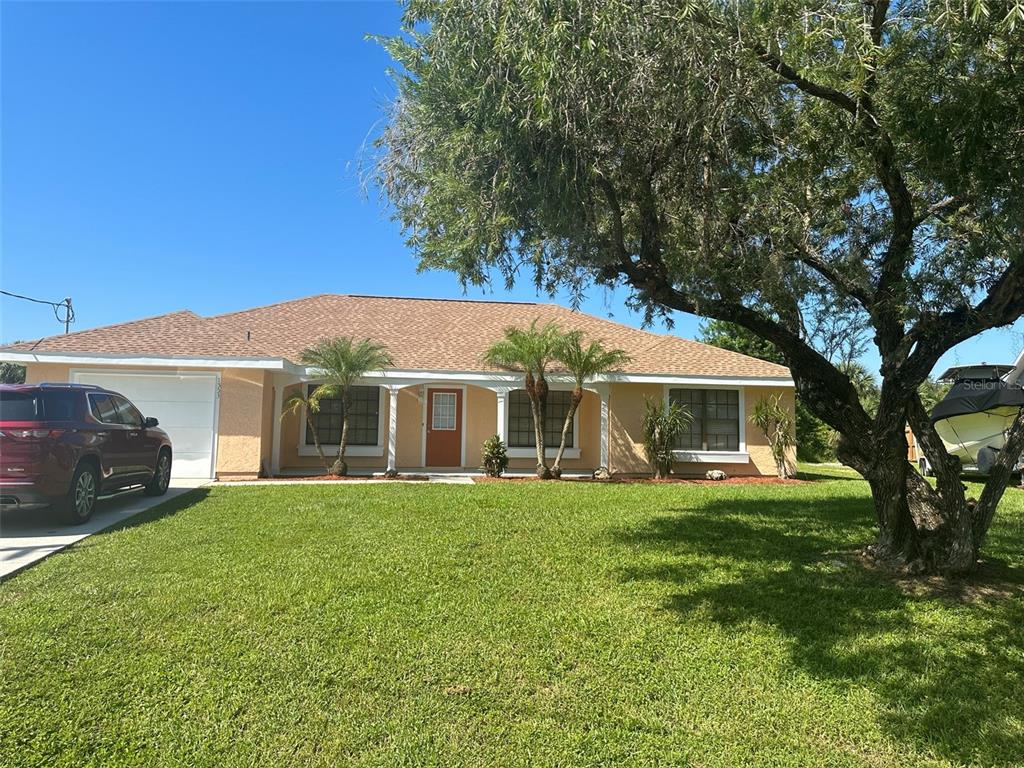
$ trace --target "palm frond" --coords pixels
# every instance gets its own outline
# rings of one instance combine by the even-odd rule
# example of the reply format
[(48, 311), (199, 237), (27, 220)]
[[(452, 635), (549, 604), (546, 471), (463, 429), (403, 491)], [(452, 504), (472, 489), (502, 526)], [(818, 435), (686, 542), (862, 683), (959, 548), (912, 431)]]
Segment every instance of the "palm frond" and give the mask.
[(322, 340), (303, 351), (300, 359), (305, 365), (318, 369), (325, 379), (325, 385), (348, 389), (367, 373), (393, 366), (393, 360), (384, 346), (369, 339), (356, 340), (350, 337), (336, 337)]
[(577, 386), (582, 387), (587, 380), (605, 372), (620, 369), (630, 361), (629, 355), (623, 349), (607, 349), (601, 340), (592, 341), (584, 347), (582, 331), (572, 331), (563, 336), (556, 350), (556, 357), (574, 377)]
[(555, 357), (556, 350), (561, 342), (562, 333), (558, 325), (552, 321), (541, 326), (536, 318), (527, 328), (509, 327), (505, 329), (503, 338), (492, 345), (483, 355), (483, 361), (487, 364), (508, 370), (515, 370), (542, 376)]

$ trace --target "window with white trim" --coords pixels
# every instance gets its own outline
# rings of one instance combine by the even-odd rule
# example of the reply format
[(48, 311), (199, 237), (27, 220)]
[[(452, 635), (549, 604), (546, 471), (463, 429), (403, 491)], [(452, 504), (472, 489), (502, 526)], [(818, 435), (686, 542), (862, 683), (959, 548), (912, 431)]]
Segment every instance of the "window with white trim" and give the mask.
[[(509, 448), (533, 448), (536, 444), (531, 406), (528, 394), (525, 390), (514, 390), (509, 393), (508, 402), (508, 419), (507, 444)], [(562, 390), (549, 390), (543, 422), (545, 447), (556, 447), (560, 444), (562, 431), (571, 402), (571, 392)], [(574, 447), (574, 425), (571, 421), (566, 440), (566, 448)]]
[[(375, 386), (353, 386), (350, 391), (350, 407), (347, 443), (353, 446), (375, 446), (379, 444), (380, 388)], [(341, 397), (324, 397), (319, 400), (319, 411), (311, 416), (321, 445), (339, 445), (341, 438), (344, 411)], [(305, 434), (306, 445), (314, 445), (312, 429), (307, 423)], [(307, 394), (312, 394), (319, 384), (308, 384)]]
[(710, 451), (739, 451), (740, 439), (739, 391), (735, 390), (674, 388), (669, 390), (669, 402), (679, 404), (693, 419), (678, 439), (675, 446), (677, 450)]

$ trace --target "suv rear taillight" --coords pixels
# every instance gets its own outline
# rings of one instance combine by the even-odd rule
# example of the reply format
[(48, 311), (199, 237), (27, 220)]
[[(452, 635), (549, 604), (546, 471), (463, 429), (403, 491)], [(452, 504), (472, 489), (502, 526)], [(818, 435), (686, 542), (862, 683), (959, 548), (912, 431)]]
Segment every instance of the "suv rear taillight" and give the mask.
[(5, 437), (13, 439), (37, 439), (48, 438), (55, 439), (61, 436), (67, 430), (59, 429), (28, 429), (16, 428), (12, 429), (11, 428), (0, 430), (0, 437)]

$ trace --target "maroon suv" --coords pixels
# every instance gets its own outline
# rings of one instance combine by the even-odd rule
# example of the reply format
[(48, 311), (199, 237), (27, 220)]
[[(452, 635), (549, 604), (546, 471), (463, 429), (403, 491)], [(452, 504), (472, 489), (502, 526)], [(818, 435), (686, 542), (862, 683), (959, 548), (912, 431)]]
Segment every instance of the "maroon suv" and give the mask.
[(167, 492), (171, 471), (172, 448), (168, 435), (158, 427), (156, 418), (146, 418), (123, 395), (94, 386), (70, 384), (43, 384), (35, 385), (0, 385), (0, 508), (34, 509), (54, 505), (70, 524), (85, 523), (92, 514), (98, 497), (141, 486), (147, 495), (158, 496)]

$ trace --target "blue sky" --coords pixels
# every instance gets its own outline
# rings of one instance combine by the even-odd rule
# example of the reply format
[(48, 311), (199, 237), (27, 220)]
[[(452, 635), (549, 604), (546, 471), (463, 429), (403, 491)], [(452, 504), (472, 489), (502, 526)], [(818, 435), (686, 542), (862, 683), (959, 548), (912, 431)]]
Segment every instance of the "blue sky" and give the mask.
[[(77, 330), (187, 308), (201, 314), (212, 314), (323, 292), (449, 297), (463, 296), (456, 278), (446, 273), (417, 273), (415, 260), (375, 195), (362, 192), (357, 167), (365, 143), (378, 131), (382, 106), (393, 92), (386, 75), (388, 56), (365, 35), (395, 33), (400, 9), (392, 2), (166, 2), (4, 2), (0, 7), (0, 103), (2, 123), (2, 216), (0, 282), (7, 291), (56, 300), (73, 296)], [(0, 336), (5, 342), (61, 332), (48, 308), (0, 298)], [(1012, 360), (1020, 347), (1024, 322), (1013, 331), (995, 331), (961, 346), (940, 363)], [(642, 319), (623, 307), (624, 292), (613, 296), (595, 288), (583, 309), (637, 326)], [(525, 284), (511, 293), (496, 289), (493, 298), (535, 300), (533, 288)], [(691, 337), (697, 333), (697, 319), (679, 315), (674, 332)]]

